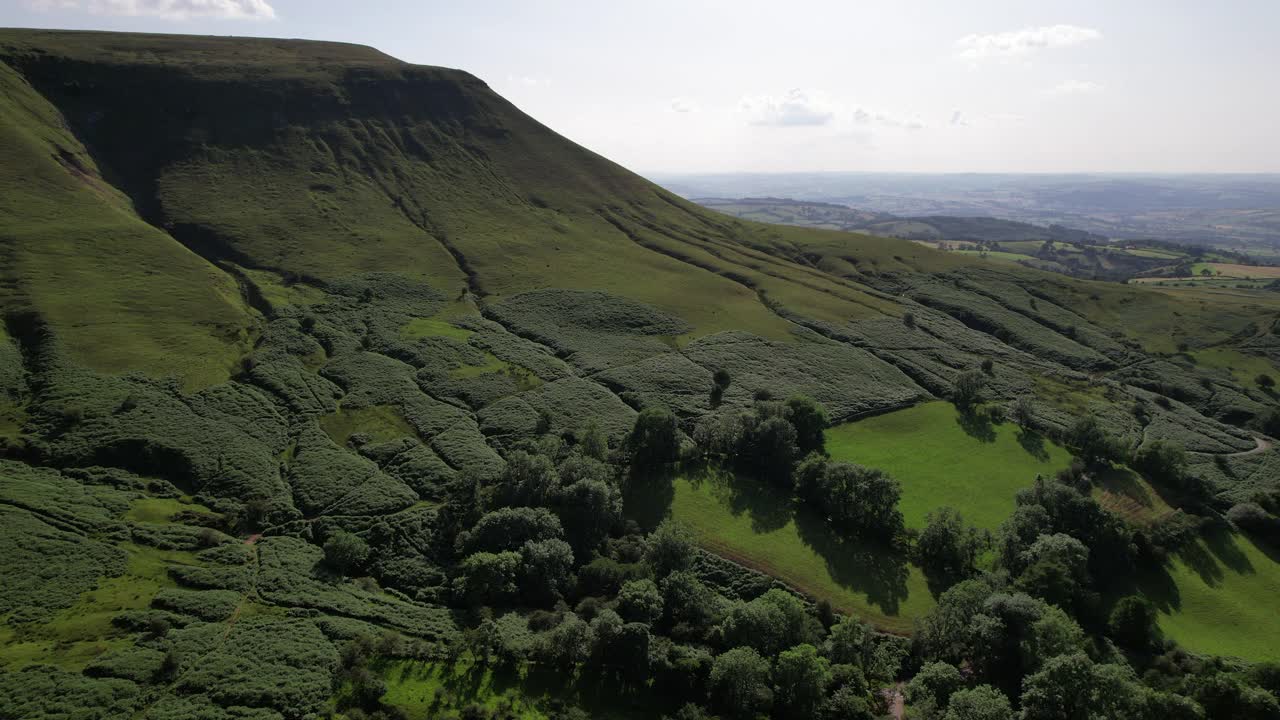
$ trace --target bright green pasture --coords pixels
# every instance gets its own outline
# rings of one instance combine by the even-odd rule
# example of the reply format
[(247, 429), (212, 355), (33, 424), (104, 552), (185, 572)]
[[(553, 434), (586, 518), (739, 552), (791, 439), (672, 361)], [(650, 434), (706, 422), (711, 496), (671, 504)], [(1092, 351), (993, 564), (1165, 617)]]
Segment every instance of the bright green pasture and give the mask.
[(902, 484), (901, 508), (908, 527), (923, 528), (927, 513), (943, 505), (957, 509), (967, 522), (983, 528), (995, 528), (1013, 511), (1015, 491), (1032, 484), (1037, 475), (1049, 475), (1069, 465), (1071, 456), (1065, 449), (1037, 435), (1025, 433), (1010, 423), (995, 425), (981, 419), (968, 419), (948, 402), (934, 402), (834, 427), (827, 431), (827, 449), (833, 458), (886, 470)]
[(1274, 379), (1280, 379), (1280, 370), (1267, 359), (1259, 356), (1247, 354), (1233, 348), (1219, 347), (1195, 351), (1190, 353), (1200, 365), (1228, 370), (1238, 383), (1257, 388), (1256, 379), (1261, 374), (1271, 375)]
[(384, 442), (403, 437), (415, 437), (416, 433), (396, 408), (384, 404), (366, 407), (350, 409), (340, 408), (337, 412), (320, 417), (320, 427), (339, 445), (345, 445), (352, 435), (359, 433), (367, 433), (374, 442)]
[(1148, 579), (1144, 592), (1161, 610), (1159, 622), (1165, 633), (1185, 647), (1195, 652), (1239, 657), (1252, 661), (1280, 661), (1280, 624), (1276, 620), (1276, 598), (1280, 596), (1280, 566), (1267, 551), (1245, 536), (1227, 532), (1215, 532), (1175, 555), (1160, 576)]
[(860, 616), (883, 630), (899, 633), (910, 633), (913, 619), (930, 611), (936, 605), (920, 570), (878, 545), (843, 542), (830, 529), (824, 519), (794, 505), (785, 494), (747, 478), (718, 474), (675, 479), (670, 516), (696, 529), (700, 544), (710, 551), (770, 575), (811, 596), (827, 600), (839, 609)]

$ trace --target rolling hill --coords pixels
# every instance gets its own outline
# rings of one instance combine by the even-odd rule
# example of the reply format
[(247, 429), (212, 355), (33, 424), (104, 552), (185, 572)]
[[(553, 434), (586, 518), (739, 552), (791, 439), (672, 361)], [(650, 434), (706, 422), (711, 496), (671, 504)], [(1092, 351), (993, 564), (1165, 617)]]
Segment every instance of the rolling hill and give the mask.
[[(539, 452), (559, 460), (599, 432), (611, 462), (623, 454), (640, 410), (669, 407), (687, 446), (705, 419), (771, 406), (766, 399), (808, 395), (827, 409), (834, 455), (900, 467), (913, 527), (936, 489), (989, 528), (1023, 485), (1009, 469), (1056, 471), (1068, 452), (1051, 441), (1093, 414), (1127, 450), (1176, 441), (1206, 485), (1211, 513), (1280, 489), (1276, 450), (1261, 447), (1254, 427), (1278, 406), (1270, 390), (1198, 357), (1247, 357), (1259, 367), (1280, 367), (1280, 296), (1262, 291), (1196, 294), (1096, 283), (944, 252), (901, 239), (739, 220), (696, 205), (559, 136), (462, 71), (406, 64), (366, 47), (297, 41), (0, 29), (0, 573), (0, 704), (27, 718), (100, 707), (99, 717), (301, 718), (349, 708), (373, 672), (410, 706), (450, 715), (498, 685), (543, 709), (547, 699), (651, 716), (671, 708), (646, 705), (619, 668), (625, 698), (600, 701), (600, 688), (537, 689), (527, 671), (499, 682), (478, 658), (534, 656), (543, 616), (569, 611), (546, 598), (464, 602), (479, 564), (569, 544), (575, 582), (552, 593), (590, 619), (645, 565), (642, 533), (672, 515), (699, 529), (700, 550), (687, 572), (728, 608), (801, 595), (868, 618), (880, 629), (905, 634), (938, 600), (899, 548), (889, 575), (875, 552), (837, 539), (827, 519), (806, 510), (742, 505), (745, 485), (697, 486), (684, 476), (620, 481), (627, 504), (591, 543), (574, 534), (591, 499), (581, 455), (556, 471), (565, 541), (534, 535), (510, 547), (479, 532), (502, 495), (537, 485)], [(1203, 643), (1210, 586), (1194, 588), (1169, 634), (1256, 661), (1276, 643)], [(946, 403), (959, 376), (983, 367), (983, 414), (958, 417)], [(947, 477), (921, 470), (909, 444), (915, 431), (937, 442), (930, 456), (974, 465)], [(1001, 415), (1020, 398), (1031, 399), (1034, 434), (1025, 444)], [(380, 636), (373, 663), (355, 674), (349, 649)], [(484, 676), (447, 683), (438, 664), (455, 663)], [(719, 370), (733, 380), (713, 396)], [(1006, 471), (989, 483), (983, 463)], [(352, 561), (340, 543), (364, 546)], [(877, 634), (868, 648), (900, 642)], [(463, 552), (489, 540), (494, 551)]]

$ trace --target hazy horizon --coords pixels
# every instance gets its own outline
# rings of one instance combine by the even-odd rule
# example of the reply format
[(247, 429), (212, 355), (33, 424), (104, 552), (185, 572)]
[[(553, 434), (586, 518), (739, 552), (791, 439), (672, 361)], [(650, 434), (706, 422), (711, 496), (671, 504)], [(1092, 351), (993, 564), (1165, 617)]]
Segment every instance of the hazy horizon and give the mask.
[(529, 4), (508, 1), (476, 6), (397, 0), (367, 3), (359, 14), (335, 0), (18, 0), (0, 9), (0, 26), (285, 37), (368, 44), (408, 62), (461, 68), (478, 76), (534, 117), (578, 143), (646, 175), (731, 173), (884, 172), (931, 174), (1280, 174), (1280, 97), (1265, 91), (1280, 54), (1272, 35), (1280, 23), (1280, 2), (1233, 0), (1213, 5), (1147, 0), (1132, 3), (988, 0), (966, 3), (796, 3), (784, 9), (767, 2), (682, 3), (665, 0), (627, 7), (565, 2)]

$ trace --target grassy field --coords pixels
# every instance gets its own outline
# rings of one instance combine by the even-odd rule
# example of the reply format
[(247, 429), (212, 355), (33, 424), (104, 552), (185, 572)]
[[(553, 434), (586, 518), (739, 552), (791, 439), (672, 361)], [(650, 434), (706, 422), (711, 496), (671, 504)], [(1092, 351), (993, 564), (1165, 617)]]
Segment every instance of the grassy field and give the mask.
[(401, 330), (401, 336), (406, 339), (411, 340), (429, 337), (446, 337), (458, 340), (465, 341), (473, 335), (473, 331), (457, 327), (446, 320), (434, 318), (412, 318)]
[(319, 421), (322, 428), (339, 446), (344, 446), (353, 434), (362, 433), (370, 435), (373, 442), (383, 442), (403, 437), (416, 437), (415, 431), (395, 408), (383, 405), (352, 409), (340, 409), (335, 413), (322, 416)]
[(1198, 542), (1172, 559), (1162, 576), (1148, 579), (1144, 592), (1161, 608), (1160, 625), (1167, 634), (1189, 649), (1198, 652), (1240, 657), (1252, 661), (1280, 661), (1280, 625), (1275, 620), (1275, 598), (1280, 595), (1280, 563), (1246, 536), (1220, 531)]
[(1193, 276), (1200, 276), (1206, 269), (1215, 276), (1235, 278), (1258, 278), (1273, 279), (1280, 278), (1280, 267), (1274, 266), (1256, 266), (1227, 263), (1202, 262), (1194, 264), (1191, 269)]
[(24, 627), (19, 634), (8, 626), (0, 627), (0, 668), (15, 670), (34, 664), (52, 664), (65, 670), (78, 671), (103, 652), (133, 644), (126, 634), (112, 624), (112, 618), (125, 610), (146, 608), (159, 589), (176, 585), (166, 572), (170, 564), (195, 564), (194, 552), (164, 551), (136, 545), (122, 545), (129, 553), (126, 573), (120, 577), (102, 579), (96, 588), (83, 594), (76, 604), (55, 614), (48, 622), (34, 627)]
[(161, 523), (169, 523), (175, 514), (185, 511), (197, 512), (204, 514), (213, 514), (212, 510), (200, 504), (191, 502), (190, 498), (156, 498), (149, 497), (138, 499), (132, 502), (129, 511), (125, 514), (126, 519), (136, 522)]
[(407, 720), (430, 720), (460, 717), (463, 708), (475, 704), (501, 716), (521, 720), (543, 720), (554, 715), (552, 707), (563, 703), (578, 706), (590, 712), (590, 717), (623, 720), (658, 716), (652, 707), (643, 707), (647, 698), (623, 695), (606, 681), (585, 677), (566, 680), (562, 672), (528, 663), (519, 668), (495, 668), (478, 661), (470, 655), (463, 655), (455, 664), (407, 660), (385, 660), (377, 662), (374, 667), (386, 684), (387, 690), (381, 701), (402, 711)]
[(832, 458), (884, 469), (900, 481), (903, 491), (901, 506), (908, 527), (924, 527), (926, 513), (944, 504), (956, 508), (969, 523), (994, 530), (1013, 510), (1015, 491), (1030, 485), (1038, 474), (1047, 475), (1070, 464), (1070, 453), (1048, 440), (1024, 434), (1010, 423), (998, 425), (969, 421), (949, 403), (933, 402), (835, 427), (827, 431), (827, 447)]
[(1256, 378), (1261, 374), (1266, 374), (1280, 380), (1280, 370), (1266, 358), (1248, 354), (1232, 348), (1210, 348), (1193, 352), (1191, 354), (1200, 365), (1228, 370), (1237, 382), (1247, 386), (1257, 388)]
[(740, 563), (766, 573), (813, 597), (827, 599), (837, 608), (856, 615), (889, 632), (910, 633), (913, 619), (930, 611), (935, 604), (920, 570), (876, 546), (839, 542), (822, 519), (792, 508), (791, 500), (750, 479), (711, 475), (695, 479), (677, 478), (670, 508), (670, 516), (695, 528), (703, 547)]

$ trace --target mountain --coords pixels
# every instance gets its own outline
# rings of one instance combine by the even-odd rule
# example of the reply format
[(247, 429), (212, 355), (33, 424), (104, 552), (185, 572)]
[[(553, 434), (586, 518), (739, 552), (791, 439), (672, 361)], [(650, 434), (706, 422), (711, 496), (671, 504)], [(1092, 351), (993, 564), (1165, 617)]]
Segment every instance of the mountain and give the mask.
[[(739, 220), (696, 205), (555, 134), (463, 71), (410, 65), (363, 46), (299, 41), (0, 29), (0, 514), (0, 703), (12, 717), (269, 718), (476, 715), (510, 702), (514, 713), (655, 716), (707, 701), (730, 713), (765, 696), (724, 696), (723, 669), (740, 660), (758, 685), (758, 664), (732, 644), (769, 654), (816, 642), (841, 612), (852, 672), (885, 684), (913, 665), (904, 635), (945, 615), (947, 580), (910, 548), (940, 493), (990, 531), (1019, 505), (1067, 502), (1074, 513), (1018, 515), (1043, 533), (1000, 536), (1015, 559), (1042, 535), (1100, 532), (1078, 615), (1099, 643), (1107, 629), (1093, 617), (1123, 593), (1151, 597), (1170, 636), (1206, 653), (1205, 636), (1252, 662), (1275, 658), (1266, 604), (1249, 602), (1280, 574), (1251, 538), (1220, 520), (1241, 505), (1265, 528), (1280, 459), (1258, 427), (1274, 433), (1276, 397), (1265, 380), (1280, 361), (1280, 297), (1263, 291), (1166, 290), (1096, 283), (944, 252), (901, 239)], [(1258, 561), (1220, 586), (1203, 583), (1175, 551), (1210, 542)], [(901, 478), (849, 464), (900, 443)], [(1241, 622), (1220, 631), (1199, 599), (1239, 603)], [(1136, 459), (1177, 446), (1177, 479)], [(982, 666), (1007, 694), (1031, 668)], [(848, 703), (875, 702), (874, 686), (848, 676)], [(1042, 591), (1017, 607), (1059, 622)], [(795, 462), (824, 443), (833, 459)], [(1036, 481), (1061, 469), (1077, 486)], [(1116, 571), (1118, 558), (1142, 563), (1142, 574)], [(1073, 454), (1095, 464), (1068, 469)]]

